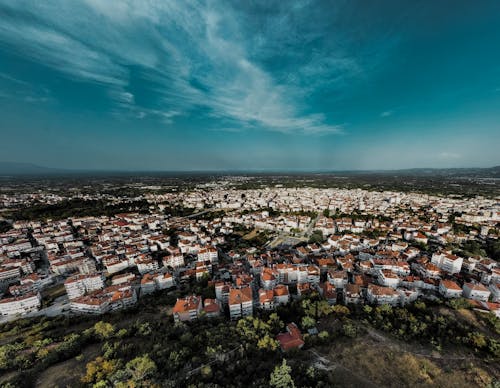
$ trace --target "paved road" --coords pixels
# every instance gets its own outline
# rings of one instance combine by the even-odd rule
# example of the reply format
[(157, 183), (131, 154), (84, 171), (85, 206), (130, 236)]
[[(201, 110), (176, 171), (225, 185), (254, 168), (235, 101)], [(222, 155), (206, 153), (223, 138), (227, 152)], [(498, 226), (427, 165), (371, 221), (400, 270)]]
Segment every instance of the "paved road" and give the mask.
[(309, 238), (316, 223), (319, 218), (319, 212), (318, 215), (312, 220), (311, 221), (306, 230), (304, 231), (303, 236)]

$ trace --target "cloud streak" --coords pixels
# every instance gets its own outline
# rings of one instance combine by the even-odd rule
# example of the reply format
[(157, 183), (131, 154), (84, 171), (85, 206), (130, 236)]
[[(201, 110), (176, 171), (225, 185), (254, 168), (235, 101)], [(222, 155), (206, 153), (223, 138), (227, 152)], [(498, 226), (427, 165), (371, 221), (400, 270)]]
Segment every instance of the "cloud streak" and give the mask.
[[(67, 2), (61, 1), (48, 1), (37, 3), (22, 0), (14, 2), (0, 1), (0, 44), (9, 46), (32, 61), (54, 69), (69, 79), (95, 84), (106, 89), (115, 111), (141, 118), (147, 115), (157, 116), (169, 124), (180, 114), (190, 115), (201, 109), (208, 118), (217, 119), (225, 128), (234, 126), (290, 133), (334, 133), (342, 131), (342, 126), (334, 123), (322, 112), (316, 112), (307, 104), (303, 90), (294, 83), (276, 76), (255, 59), (256, 54), (250, 46), (248, 35), (241, 27), (242, 16), (229, 7), (213, 2), (191, 1), (187, 2), (143, 1), (124, 0), (119, 3), (93, 0)], [(343, 72), (352, 71), (358, 66), (354, 60), (335, 54), (320, 61), (307, 62), (297, 72), (298, 76), (316, 77), (334, 72), (339, 78)], [(132, 69), (138, 69), (142, 79), (147, 80), (151, 100), (140, 102), (135, 97)], [(168, 112), (177, 112), (167, 117)]]

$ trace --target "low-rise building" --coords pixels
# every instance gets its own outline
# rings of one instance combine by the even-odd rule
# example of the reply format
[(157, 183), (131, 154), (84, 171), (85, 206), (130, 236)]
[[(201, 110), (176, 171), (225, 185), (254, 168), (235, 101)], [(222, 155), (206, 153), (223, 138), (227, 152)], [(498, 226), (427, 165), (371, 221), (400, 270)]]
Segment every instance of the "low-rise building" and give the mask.
[(453, 254), (449, 253), (434, 253), (431, 258), (431, 262), (436, 265), (440, 268), (447, 272), (451, 274), (459, 273), (461, 269), (463, 262), (463, 258)]
[(205, 299), (204, 302), (203, 312), (207, 318), (212, 318), (220, 316), (221, 312), (221, 306), (220, 302), (216, 299)]
[(279, 305), (283, 305), (288, 303), (290, 299), (290, 296), (288, 286), (279, 284), (273, 289), (274, 299), (276, 304)]
[(199, 317), (202, 310), (202, 302), (201, 297), (193, 295), (183, 298), (179, 298), (176, 303), (173, 309), (173, 317), (176, 322), (181, 321), (191, 321), (196, 319)]
[(274, 293), (273, 290), (260, 289), (259, 292), (259, 304), (261, 309), (270, 310), (274, 309), (275, 307)]
[(252, 290), (249, 286), (241, 289), (231, 288), (229, 294), (229, 305), (230, 315), (231, 319), (238, 319), (242, 317), (248, 316), (253, 314), (253, 301)]
[(5, 298), (0, 300), (0, 315), (11, 315), (24, 314), (35, 311), (39, 310), (41, 306), (41, 297), (40, 293), (31, 293), (23, 295), (9, 298)]
[(359, 285), (353, 284), (347, 284), (345, 288), (344, 297), (345, 295), (345, 303), (348, 304), (357, 304), (361, 302), (362, 300), (361, 288)]
[(400, 299), (400, 295), (397, 291), (390, 287), (380, 286), (373, 284), (368, 284), (366, 292), (366, 296), (369, 303), (378, 304), (382, 304), (397, 305)]
[(488, 301), (489, 298), (491, 294), (490, 290), (483, 285), (479, 283), (474, 284), (472, 283), (465, 283), (463, 286), (463, 296), (467, 298), (476, 300), (481, 301)]
[(455, 282), (451, 280), (441, 280), (439, 284), (439, 290), (440, 294), (446, 298), (457, 298), (461, 296), (462, 294), (462, 288)]
[(97, 273), (87, 275), (75, 275), (70, 277), (65, 281), (64, 285), (69, 299), (74, 299), (84, 295), (95, 290), (102, 289), (104, 286), (104, 280), (102, 275)]
[(292, 322), (287, 325), (287, 332), (278, 334), (276, 338), (280, 345), (282, 351), (285, 352), (292, 349), (298, 349), (302, 348), (305, 343), (303, 339), (300, 331), (296, 324)]

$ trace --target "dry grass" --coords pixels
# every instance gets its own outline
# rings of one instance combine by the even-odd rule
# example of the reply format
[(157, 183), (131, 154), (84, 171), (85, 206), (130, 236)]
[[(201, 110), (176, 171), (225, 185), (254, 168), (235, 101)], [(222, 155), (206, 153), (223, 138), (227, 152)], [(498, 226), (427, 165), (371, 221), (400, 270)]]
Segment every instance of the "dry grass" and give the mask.
[(43, 372), (41, 374), (38, 378), (35, 386), (41, 388), (59, 388), (83, 386), (83, 383), (80, 382), (80, 378), (86, 374), (86, 364), (99, 355), (100, 349), (99, 345), (95, 344), (87, 347), (82, 352), (83, 358), (77, 361), (76, 357), (57, 364), (50, 367)]
[(258, 229), (253, 229), (253, 230), (242, 237), (245, 240), (251, 240), (257, 236), (258, 234)]
[(332, 367), (333, 381), (340, 386), (353, 387), (357, 386), (400, 387), (459, 387), (468, 386), (483, 387), (487, 386), (494, 380), (500, 378), (498, 366), (486, 365), (474, 359), (469, 360), (453, 359), (456, 355), (448, 353), (435, 358), (431, 349), (422, 353), (422, 349), (416, 349), (414, 355), (409, 349), (409, 345), (400, 343), (390, 338), (386, 338), (382, 344), (368, 335), (351, 341), (341, 340), (336, 343), (324, 354)]

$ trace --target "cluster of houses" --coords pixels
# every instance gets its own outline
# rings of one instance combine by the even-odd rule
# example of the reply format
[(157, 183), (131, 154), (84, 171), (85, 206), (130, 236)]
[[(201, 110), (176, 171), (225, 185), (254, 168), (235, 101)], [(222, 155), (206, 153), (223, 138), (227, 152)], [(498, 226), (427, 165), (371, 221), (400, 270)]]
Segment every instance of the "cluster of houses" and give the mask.
[[(269, 188), (264, 190), (227, 190), (214, 188), (178, 193), (148, 194), (144, 197), (162, 209), (162, 200), (194, 208), (214, 207), (227, 210), (225, 215), (211, 220), (171, 217), (158, 211), (151, 214), (126, 213), (110, 217), (87, 217), (45, 222), (31, 221), (16, 222), (13, 229), (0, 235), (0, 314), (6, 315), (27, 313), (40, 310), (43, 290), (56, 284), (64, 285), (72, 312), (100, 314), (135, 304), (140, 296), (160, 290), (172, 289), (186, 281), (208, 279), (215, 290), (215, 298), (203, 300), (200, 296), (190, 295), (179, 299), (173, 309), (174, 320), (183, 321), (226, 314), (233, 320), (252, 315), (256, 309), (270, 310), (315, 291), (330, 303), (361, 303), (403, 305), (419, 298), (447, 298), (464, 297), (474, 301), (476, 308), (500, 314), (500, 265), (487, 257), (460, 257), (444, 249), (445, 243), (490, 237), (500, 219), (497, 204), (492, 200), (480, 198), (470, 200), (422, 195), (358, 190)], [(284, 232), (315, 230), (323, 232), (324, 241), (287, 249), (256, 247), (224, 251), (220, 249), (234, 229), (240, 226)], [(454, 231), (449, 221), (450, 214), (460, 214), (455, 221), (480, 223), (480, 231), (473, 229), (468, 233)], [(432, 255), (424, 252), (418, 247), (431, 241), (444, 247)], [(266, 208), (279, 209), (279, 215), (271, 215)], [(304, 214), (309, 211), (318, 212), (317, 218)], [(165, 231), (175, 229), (175, 237)]]

